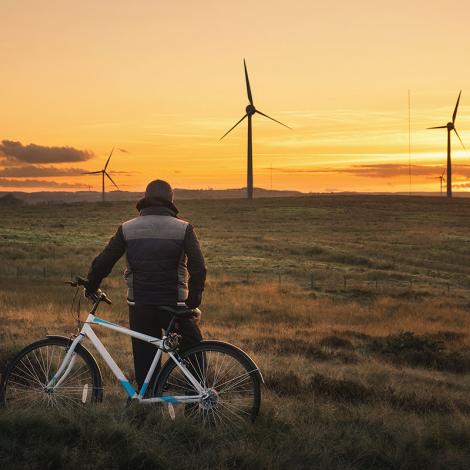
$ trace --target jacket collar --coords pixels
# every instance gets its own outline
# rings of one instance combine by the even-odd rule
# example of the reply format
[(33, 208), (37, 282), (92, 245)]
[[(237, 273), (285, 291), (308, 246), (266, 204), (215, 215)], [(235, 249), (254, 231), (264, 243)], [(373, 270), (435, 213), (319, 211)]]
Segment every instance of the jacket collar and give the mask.
[(159, 206), (151, 206), (143, 208), (140, 212), (141, 217), (142, 216), (151, 215), (167, 215), (171, 216), (176, 217), (176, 212), (171, 209), (167, 207)]
[(177, 216), (178, 210), (175, 205), (171, 202), (161, 198), (148, 198), (144, 197), (137, 202), (136, 207), (138, 211), (140, 211), (141, 215), (168, 215)]

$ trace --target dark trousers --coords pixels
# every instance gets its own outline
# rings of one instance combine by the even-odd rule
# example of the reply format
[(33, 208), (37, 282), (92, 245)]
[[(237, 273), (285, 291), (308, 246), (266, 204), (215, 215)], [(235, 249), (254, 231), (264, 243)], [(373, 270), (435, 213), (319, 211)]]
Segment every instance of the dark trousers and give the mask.
[[(173, 316), (170, 312), (164, 311), (153, 305), (141, 305), (137, 304), (134, 306), (129, 306), (129, 321), (131, 329), (154, 337), (161, 338), (163, 332), (162, 330), (167, 328)], [(134, 360), (135, 375), (139, 390), (144, 382), (151, 364), (158, 349), (153, 345), (132, 337), (132, 344)], [(196, 322), (192, 319), (183, 319), (176, 322), (173, 331), (181, 336), (180, 351), (194, 346), (202, 340), (202, 334)], [(160, 368), (159, 364), (152, 379), (151, 385), (156, 377)]]

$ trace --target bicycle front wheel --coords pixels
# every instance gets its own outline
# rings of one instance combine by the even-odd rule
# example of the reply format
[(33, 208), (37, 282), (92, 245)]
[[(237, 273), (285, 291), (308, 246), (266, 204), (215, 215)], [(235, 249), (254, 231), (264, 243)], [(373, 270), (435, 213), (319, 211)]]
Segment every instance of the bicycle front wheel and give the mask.
[[(259, 370), (239, 349), (227, 343), (212, 341), (206, 341), (179, 354), (182, 362), (205, 390), (207, 396), (198, 402), (184, 405), (184, 415), (201, 420), (204, 424), (231, 427), (239, 427), (245, 423), (255, 420), (259, 412), (261, 398)], [(162, 369), (155, 387), (155, 395), (159, 397), (188, 396), (199, 395), (197, 391), (174, 361), (169, 360)]]
[(94, 359), (88, 351), (80, 345), (76, 348), (69, 368), (63, 378), (59, 378), (58, 385), (52, 390), (48, 390), (47, 386), (60, 366), (70, 346), (70, 342), (67, 338), (51, 337), (31, 344), (22, 350), (11, 362), (7, 368), (3, 379), (0, 394), (0, 404), (14, 409), (27, 409), (37, 407), (67, 408), (81, 406), (100, 400), (102, 396), (101, 375), (98, 367)]

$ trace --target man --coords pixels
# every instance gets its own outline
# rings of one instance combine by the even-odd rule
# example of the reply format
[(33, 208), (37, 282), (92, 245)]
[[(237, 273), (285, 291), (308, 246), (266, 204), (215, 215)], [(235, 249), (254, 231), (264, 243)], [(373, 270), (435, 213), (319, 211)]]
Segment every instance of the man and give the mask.
[[(129, 319), (131, 329), (156, 337), (162, 337), (162, 328), (166, 328), (172, 317), (171, 313), (157, 307), (162, 306), (175, 306), (183, 302), (190, 308), (196, 308), (201, 304), (206, 274), (205, 261), (192, 225), (176, 217), (178, 211), (173, 202), (173, 191), (169, 183), (161, 180), (154, 180), (147, 185), (145, 197), (138, 201), (136, 208), (140, 212), (139, 216), (122, 224), (103, 251), (94, 259), (89, 270), (87, 292), (96, 292), (101, 282), (111, 271), (114, 265), (122, 255), (126, 252), (127, 268), (125, 273), (128, 289)], [(156, 352), (154, 345), (132, 338), (132, 342), (136, 380), (140, 389), (144, 381), (147, 373)], [(189, 348), (203, 339), (196, 319), (178, 320), (176, 332), (182, 336), (181, 349)]]

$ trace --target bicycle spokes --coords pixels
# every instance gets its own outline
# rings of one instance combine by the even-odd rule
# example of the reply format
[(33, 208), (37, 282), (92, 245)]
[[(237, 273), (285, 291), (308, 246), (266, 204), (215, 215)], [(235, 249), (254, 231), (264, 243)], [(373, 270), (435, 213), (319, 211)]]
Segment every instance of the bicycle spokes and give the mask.
[[(195, 403), (184, 405), (184, 414), (191, 418), (197, 418), (209, 425), (218, 425), (234, 427), (239, 427), (253, 418), (253, 411), (257, 397), (257, 390), (254, 378), (255, 370), (251, 369), (236, 355), (229, 354), (221, 348), (210, 351), (207, 347), (184, 356), (184, 365), (194, 376), (204, 390), (204, 397)], [(173, 367), (166, 379), (162, 392), (162, 396), (198, 395), (198, 392), (178, 367)]]
[(88, 366), (79, 355), (75, 354), (63, 377), (59, 377), (55, 387), (47, 386), (60, 366), (66, 354), (66, 348), (60, 345), (52, 344), (47, 344), (31, 349), (18, 358), (10, 371), (4, 398), (9, 407), (24, 408), (40, 405), (48, 407), (64, 407), (77, 406), (91, 402), (92, 394), (88, 392), (93, 386), (93, 378)]

